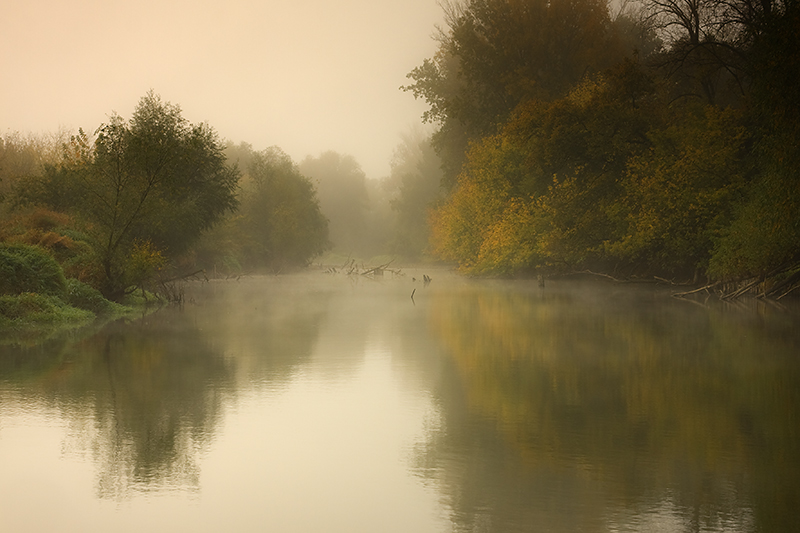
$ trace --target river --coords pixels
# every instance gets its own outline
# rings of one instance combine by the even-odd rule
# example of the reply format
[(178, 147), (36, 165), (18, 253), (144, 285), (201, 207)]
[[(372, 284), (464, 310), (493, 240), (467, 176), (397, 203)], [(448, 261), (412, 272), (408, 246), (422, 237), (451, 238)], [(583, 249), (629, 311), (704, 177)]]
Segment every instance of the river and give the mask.
[(677, 300), (666, 287), (624, 285), (576, 280), (550, 281), (541, 289), (536, 282), (471, 280), (433, 269), (374, 278), (317, 272), (188, 284), (185, 305), (162, 308), (152, 314), (54, 336), (0, 344), (0, 532), (414, 532), (794, 532), (800, 501), (800, 317), (796, 307), (756, 301)]

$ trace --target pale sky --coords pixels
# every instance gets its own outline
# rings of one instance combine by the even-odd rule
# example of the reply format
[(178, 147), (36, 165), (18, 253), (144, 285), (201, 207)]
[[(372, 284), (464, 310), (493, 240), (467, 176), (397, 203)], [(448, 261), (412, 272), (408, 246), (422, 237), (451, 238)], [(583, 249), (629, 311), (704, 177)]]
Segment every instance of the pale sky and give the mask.
[(92, 132), (115, 111), (127, 120), (141, 97), (150, 89), (183, 110), (183, 116), (192, 123), (207, 122), (226, 140), (250, 142), (256, 150), (278, 145), (297, 162), (330, 149), (355, 156), (370, 179), (389, 174), (389, 161), (402, 133), (419, 122), (426, 105), (398, 88), (408, 82), (405, 74), (434, 54), (437, 46), (431, 36), (443, 17), (436, 0), (8, 0), (0, 12), (0, 132), (51, 133), (63, 128)]

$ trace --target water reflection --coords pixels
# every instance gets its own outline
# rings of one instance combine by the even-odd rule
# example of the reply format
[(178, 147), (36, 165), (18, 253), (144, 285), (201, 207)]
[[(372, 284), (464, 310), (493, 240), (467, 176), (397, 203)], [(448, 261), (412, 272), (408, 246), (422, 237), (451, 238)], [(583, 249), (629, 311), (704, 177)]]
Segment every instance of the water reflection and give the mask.
[(694, 308), (655, 291), (590, 291), (581, 287), (521, 290), (519, 285), (478, 286), (436, 299), (430, 324), (452, 358), (453, 373), (440, 389), (444, 424), (417, 458), (421, 472), (443, 484), (461, 531), (523, 531), (534, 527), (550, 531), (650, 530), (679, 531), (734, 531), (789, 530), (795, 518), (785, 510), (798, 507), (798, 394), (797, 338), (775, 334), (758, 315)]
[(308, 300), (276, 298), (270, 291), (253, 291), (243, 286), (229, 286), (226, 291), (214, 286), (199, 286), (194, 297), (197, 303), (191, 311), (167, 306), (139, 320), (114, 322), (100, 330), (55, 337), (38, 346), (6, 345), (0, 353), (0, 374), (4, 382), (2, 400), (7, 410), (14, 404), (27, 411), (53, 409), (68, 424), (68, 436), (63, 447), (66, 454), (89, 456), (98, 466), (97, 494), (102, 498), (123, 499), (136, 492), (164, 490), (198, 491), (200, 474), (199, 457), (215, 436), (225, 404), (234, 402), (239, 391), (259, 384), (282, 383), (310, 356), (326, 301), (324, 296), (305, 294), (316, 302), (311, 310), (304, 305)]
[[(239, 531), (413, 531), (417, 532), (614, 531), (791, 531), (798, 506), (800, 374), (796, 315), (768, 307), (741, 309), (706, 302), (704, 307), (678, 301), (657, 290), (551, 282), (543, 291), (535, 283), (470, 281), (438, 273), (427, 287), (406, 277), (380, 281), (313, 274), (191, 285), (185, 308), (166, 308), (138, 320), (47, 340), (42, 345), (0, 347), (0, 446), (9, 420), (44, 419), (45, 428), (66, 426), (66, 438), (58, 437), (62, 456), (83, 458), (95, 467), (92, 486), (101, 501), (126, 502), (133, 510), (104, 516), (86, 503), (65, 520), (76, 530), (149, 530), (145, 518), (154, 508), (149, 498), (176, 495), (160, 508), (160, 530), (218, 531), (235, 522)], [(0, 484), (0, 514), (13, 512), (11, 525), (27, 524), (43, 504), (36, 498), (27, 499), (29, 510), (12, 508)], [(72, 482), (39, 471), (32, 476), (51, 484)], [(40, 460), (21, 446), (14, 449), (29, 465)], [(0, 472), (17, 472), (0, 459)], [(56, 518), (38, 530), (53, 530)]]
[(69, 435), (64, 446), (66, 453), (90, 455), (98, 465), (97, 494), (105, 498), (122, 498), (132, 490), (151, 490), (164, 486), (198, 488), (197, 452), (208, 442), (218, 422), (221, 401), (213, 384), (230, 380), (230, 369), (212, 346), (177, 314), (166, 312), (147, 316), (135, 327), (112, 323), (100, 332), (78, 341), (4, 353), (3, 363), (17, 365), (16, 380), (28, 397), (21, 401), (48, 405), (57, 410), (69, 426)]

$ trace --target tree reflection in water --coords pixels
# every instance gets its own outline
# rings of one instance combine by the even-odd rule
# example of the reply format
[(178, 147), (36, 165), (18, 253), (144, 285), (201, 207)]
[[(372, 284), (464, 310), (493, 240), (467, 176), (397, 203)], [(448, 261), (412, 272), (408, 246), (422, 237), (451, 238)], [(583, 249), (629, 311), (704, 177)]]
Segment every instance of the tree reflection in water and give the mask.
[[(675, 300), (661, 290), (551, 282), (543, 290), (533, 283), (453, 280), (438, 272), (427, 287), (408, 279), (352, 282), (344, 276), (273, 277), (193, 286), (187, 309), (166, 308), (137, 322), (110, 325), (85, 337), (52, 338), (41, 346), (0, 350), (1, 397), (38, 412), (58, 411), (53, 418), (70, 424), (64, 451), (92, 458), (97, 466), (97, 490), (102, 498), (122, 500), (142, 491), (198, 491), (201, 465), (207, 470), (208, 491), (251, 519), (252, 531), (262, 527), (264, 491), (283, 497), (289, 521), (306, 519), (308, 508), (319, 509), (322, 522), (340, 512), (328, 488), (362, 480), (361, 488), (377, 499), (407, 486), (406, 470), (397, 467), (396, 445), (425, 490), (397, 507), (387, 497), (385, 509), (399, 513), (432, 505), (456, 531), (792, 531), (798, 506), (800, 374), (796, 315), (774, 313), (768, 306), (742, 310), (722, 304), (702, 307)], [(225, 520), (231, 510), (213, 498), (202, 516)], [(225, 417), (241, 424), (231, 441), (221, 429)], [(375, 387), (391, 393), (390, 409), (381, 409)], [(378, 512), (359, 498), (347, 512)], [(251, 486), (229, 494), (229, 486), (250, 475)], [(229, 457), (219, 450), (245, 450), (255, 454)], [(375, 467), (400, 474), (391, 479), (375, 474)], [(240, 401), (249, 416), (230, 416)], [(277, 464), (285, 477), (269, 478)], [(395, 430), (399, 442), (384, 437)]]
[(741, 313), (721, 305), (706, 309), (693, 307), (657, 291), (561, 291), (555, 283), (546, 290), (521, 290), (519, 284), (474, 285), (457, 296), (443, 295), (431, 304), (430, 325), (450, 356), (452, 371), (439, 387), (442, 417), (415, 458), (421, 474), (438, 481), (448, 496), (461, 531), (519, 531), (535, 527), (548, 531), (665, 529), (745, 531), (750, 529), (788, 530), (794, 519), (788, 510), (800, 507), (797, 428), (800, 393), (796, 340), (767, 329), (757, 312)]
[(65, 453), (91, 456), (98, 469), (97, 491), (100, 498), (125, 499), (133, 493), (164, 490), (199, 491), (200, 456), (212, 440), (226, 408), (242, 390), (285, 379), (311, 355), (324, 308), (325, 295), (308, 295), (315, 303), (312, 310), (306, 307), (304, 297), (289, 302), (270, 291), (256, 292), (228, 287), (218, 294), (214, 287), (198, 287), (205, 304), (193, 307), (191, 314), (170, 306), (140, 319), (109, 324), (101, 330), (89, 332), (77, 340), (65, 335), (31, 347), (4, 346), (0, 367), (3, 377), (18, 383), (28, 396), (50, 404), (58, 410), (70, 428), (64, 447)]

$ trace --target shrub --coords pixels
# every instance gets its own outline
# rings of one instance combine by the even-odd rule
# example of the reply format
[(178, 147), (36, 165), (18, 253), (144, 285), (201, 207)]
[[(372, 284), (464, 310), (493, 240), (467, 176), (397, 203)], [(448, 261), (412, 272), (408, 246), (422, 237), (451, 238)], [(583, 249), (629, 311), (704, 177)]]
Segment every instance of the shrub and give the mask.
[(66, 283), (66, 300), (69, 305), (81, 309), (90, 311), (96, 314), (108, 314), (122, 310), (123, 306), (121, 306), (104, 298), (98, 290), (79, 280), (75, 279), (68, 279)]
[(68, 305), (57, 297), (27, 292), (16, 295), (6, 295), (0, 296), (0, 325), (22, 321), (33, 323), (51, 323), (84, 321), (92, 319), (94, 315), (89, 311), (76, 308)]
[(66, 279), (60, 266), (47, 251), (39, 247), (20, 244), (0, 244), (0, 294), (8, 294), (13, 295), (25, 293), (34, 293), (62, 297), (66, 296)]

